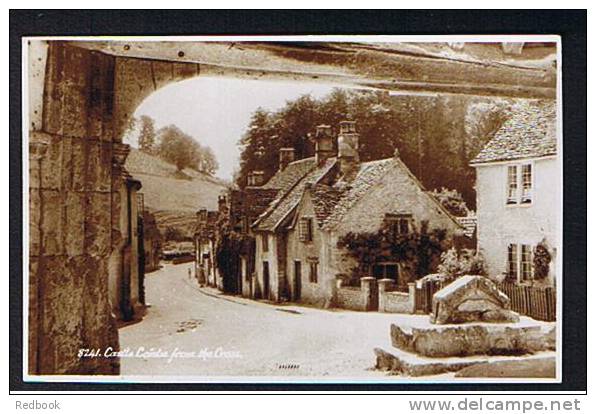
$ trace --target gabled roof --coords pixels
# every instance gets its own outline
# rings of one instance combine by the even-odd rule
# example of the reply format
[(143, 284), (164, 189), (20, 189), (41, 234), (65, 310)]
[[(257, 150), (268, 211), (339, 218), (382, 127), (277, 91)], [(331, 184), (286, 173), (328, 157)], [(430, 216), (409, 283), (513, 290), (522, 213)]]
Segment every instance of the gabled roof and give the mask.
[(429, 200), (459, 227), (462, 227), (449, 212), (430, 194), (424, 188), (420, 182), (399, 158), (392, 157), (385, 159), (361, 163), (358, 170), (354, 171), (347, 181), (340, 179), (332, 187), (319, 185), (314, 188), (313, 202), (318, 223), (323, 230), (332, 231), (343, 221), (346, 214), (362, 199), (393, 169), (398, 169), (407, 174)]
[[(282, 222), (294, 209), (300, 201), (308, 183), (315, 184), (330, 171), (336, 162), (336, 158), (329, 158), (322, 165), (314, 166), (314, 159), (312, 159), (312, 168), (284, 191), (280, 191), (277, 198), (273, 201), (265, 212), (253, 223), (253, 227), (257, 230), (266, 231), (274, 231)], [(287, 170), (291, 164), (285, 169)]]
[(313, 168), (315, 167), (315, 157), (311, 157), (292, 162), (287, 165), (285, 169), (279, 171), (265, 184), (260, 188), (271, 189), (277, 189), (283, 192), (287, 191), (290, 188)]
[[(327, 230), (332, 230), (342, 221), (344, 217), (354, 205), (368, 193), (370, 189), (378, 183), (390, 168), (394, 167), (397, 161), (394, 157), (380, 160), (361, 163), (358, 170), (354, 171), (354, 175), (350, 177), (349, 181), (339, 180), (334, 186), (335, 191), (340, 192), (340, 197), (336, 194), (331, 197), (337, 199), (334, 206), (327, 205), (325, 210), (329, 213), (325, 216), (320, 214), (318, 218), (320, 227)], [(320, 204), (321, 200), (313, 200), (315, 205)], [(330, 198), (329, 191), (326, 191), (326, 197)]]
[(475, 165), (500, 161), (505, 161), (532, 158), (538, 158), (557, 154), (556, 123), (556, 106), (554, 101), (537, 101), (531, 102), (525, 101), (512, 106), (510, 119), (505, 121), (495, 135), (482, 150), (469, 164)]

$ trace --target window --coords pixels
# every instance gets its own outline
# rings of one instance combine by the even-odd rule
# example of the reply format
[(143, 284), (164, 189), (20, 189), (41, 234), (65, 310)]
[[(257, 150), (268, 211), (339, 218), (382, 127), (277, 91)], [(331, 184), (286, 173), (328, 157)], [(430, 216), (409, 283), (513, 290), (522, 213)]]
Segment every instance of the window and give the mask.
[(411, 228), (411, 223), (412, 219), (411, 215), (407, 214), (386, 214), (385, 221), (391, 234), (393, 238), (395, 238), (400, 235), (409, 233)]
[(309, 261), (309, 270), (310, 268), (309, 277), (309, 281), (312, 283), (318, 283), (318, 261)]
[(260, 237), (262, 237), (262, 248), (263, 252), (268, 252), (269, 248), (269, 242), (268, 244), (269, 238), (268, 234), (264, 234)]
[(531, 203), (532, 199), (532, 168), (531, 164), (526, 164), (522, 166), (522, 190), (521, 203), (524, 204)]
[(528, 245), (521, 245), (521, 280), (526, 281), (531, 280), (533, 277), (532, 254), (532, 248)]
[(517, 166), (508, 166), (508, 177), (507, 179), (508, 183), (507, 200), (507, 204), (517, 204)]
[(533, 278), (533, 266), (532, 247), (527, 244), (510, 244), (508, 247), (508, 254), (507, 267), (508, 279), (522, 282), (532, 280)]
[(303, 242), (307, 242), (312, 241), (312, 218), (305, 217), (301, 217), (299, 223), (299, 240)]
[(508, 278), (512, 280), (518, 280), (518, 271), (517, 248), (518, 248), (517, 244), (510, 244), (508, 247), (508, 263), (507, 267), (508, 271)]
[(532, 186), (533, 182), (532, 171), (532, 164), (528, 163), (527, 164), (515, 165), (511, 165), (507, 167), (507, 197), (506, 204), (510, 205), (517, 204), (530, 204), (532, 201)]

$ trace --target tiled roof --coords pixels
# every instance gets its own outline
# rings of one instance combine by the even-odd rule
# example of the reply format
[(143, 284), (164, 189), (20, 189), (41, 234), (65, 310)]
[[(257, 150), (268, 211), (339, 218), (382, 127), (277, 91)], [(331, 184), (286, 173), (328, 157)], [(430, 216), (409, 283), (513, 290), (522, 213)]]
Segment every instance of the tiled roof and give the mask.
[(528, 158), (537, 158), (557, 154), (556, 126), (556, 107), (554, 101), (543, 101), (531, 103), (526, 101), (515, 105), (511, 108), (511, 116), (502, 126), (484, 148), (470, 163), (477, 164)]
[[(335, 158), (330, 158), (320, 166), (314, 166), (314, 158), (311, 165), (314, 167), (307, 172), (285, 191), (281, 191), (276, 199), (271, 203), (269, 207), (257, 220), (254, 224), (257, 230), (274, 230), (280, 223), (297, 205), (300, 201), (306, 187), (307, 183), (315, 184), (332, 168), (335, 163)], [(291, 163), (286, 169), (290, 167)]]
[(313, 168), (315, 167), (315, 157), (310, 157), (289, 163), (284, 170), (278, 172), (265, 184), (260, 188), (271, 189), (278, 189), (285, 193), (290, 188)]
[(325, 184), (317, 184), (311, 188), (311, 194), (314, 210), (318, 225), (321, 226), (324, 222), (331, 214), (333, 210), (344, 194), (346, 189), (335, 188)]
[[(389, 169), (396, 166), (397, 159), (393, 158), (361, 163), (358, 170), (353, 178), (348, 181), (339, 180), (333, 187), (337, 193), (330, 197), (328, 190), (325, 197), (332, 200), (335, 198), (335, 204), (331, 207), (327, 199), (325, 209), (326, 216), (318, 213), (319, 225), (326, 230), (331, 230), (337, 226), (342, 220), (346, 213), (364, 196), (369, 192), (370, 188), (379, 182)], [(321, 203), (321, 200), (312, 200), (316, 205)]]

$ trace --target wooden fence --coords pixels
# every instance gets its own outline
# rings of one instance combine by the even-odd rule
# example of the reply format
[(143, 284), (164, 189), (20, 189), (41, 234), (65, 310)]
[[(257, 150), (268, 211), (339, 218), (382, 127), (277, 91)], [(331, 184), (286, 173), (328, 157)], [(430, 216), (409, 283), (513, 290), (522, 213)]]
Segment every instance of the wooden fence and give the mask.
[[(549, 321), (556, 321), (556, 290), (552, 287), (537, 287), (521, 285), (509, 282), (504, 282), (497, 285), (499, 289), (505, 293), (511, 300), (511, 310), (538, 320)], [(416, 312), (423, 313), (430, 313), (432, 310), (432, 299), (434, 294), (447, 285), (443, 282), (437, 281), (429, 281), (422, 284), (420, 288), (416, 286), (415, 305)]]
[(415, 308), (416, 312), (426, 313), (430, 313), (432, 310), (432, 299), (434, 294), (441, 289), (447, 285), (443, 282), (439, 281), (429, 281), (422, 283), (421, 287), (416, 287), (415, 294)]
[(505, 293), (510, 298), (512, 310), (519, 313), (533, 318), (538, 320), (549, 321), (556, 321), (556, 290), (552, 287), (537, 287), (521, 285), (509, 282), (503, 282), (498, 285), (499, 289)]

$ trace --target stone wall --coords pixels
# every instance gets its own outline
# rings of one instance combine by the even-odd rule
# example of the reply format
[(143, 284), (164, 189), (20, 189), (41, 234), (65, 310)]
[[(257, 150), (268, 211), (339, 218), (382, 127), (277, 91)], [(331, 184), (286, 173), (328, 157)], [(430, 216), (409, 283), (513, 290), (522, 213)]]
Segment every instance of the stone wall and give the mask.
[(336, 292), (336, 307), (345, 309), (361, 311), (365, 311), (365, 302), (363, 294), (359, 286), (343, 286), (338, 288)]
[(122, 129), (140, 102), (159, 87), (173, 81), (196, 75), (199, 71), (196, 64), (160, 62), (140, 59), (117, 58), (100, 52), (80, 48), (63, 41), (30, 41), (28, 50), (29, 144), (30, 183), (29, 188), (29, 304), (28, 373), (33, 374), (118, 374), (120, 362), (114, 358), (77, 358), (80, 348), (119, 349), (118, 334), (111, 308), (108, 288), (109, 258), (122, 244), (120, 226), (122, 196), (113, 186), (113, 179), (125, 162), (114, 150), (114, 145), (120, 142)]
[(80, 360), (77, 355), (80, 348), (118, 349), (118, 337), (108, 295), (108, 261), (113, 245), (118, 244), (118, 236), (111, 231), (119, 218), (119, 196), (112, 194), (113, 144), (112, 124), (114, 59), (105, 55), (68, 46), (60, 42), (53, 42), (44, 48), (31, 51), (30, 60), (42, 59), (41, 53), (47, 61), (43, 74), (34, 73), (43, 78), (42, 98), (38, 89), (30, 89), (30, 99), (41, 104), (36, 104), (29, 133), (30, 166), (29, 337), (29, 374), (116, 374), (119, 368), (117, 359), (96, 358)]

